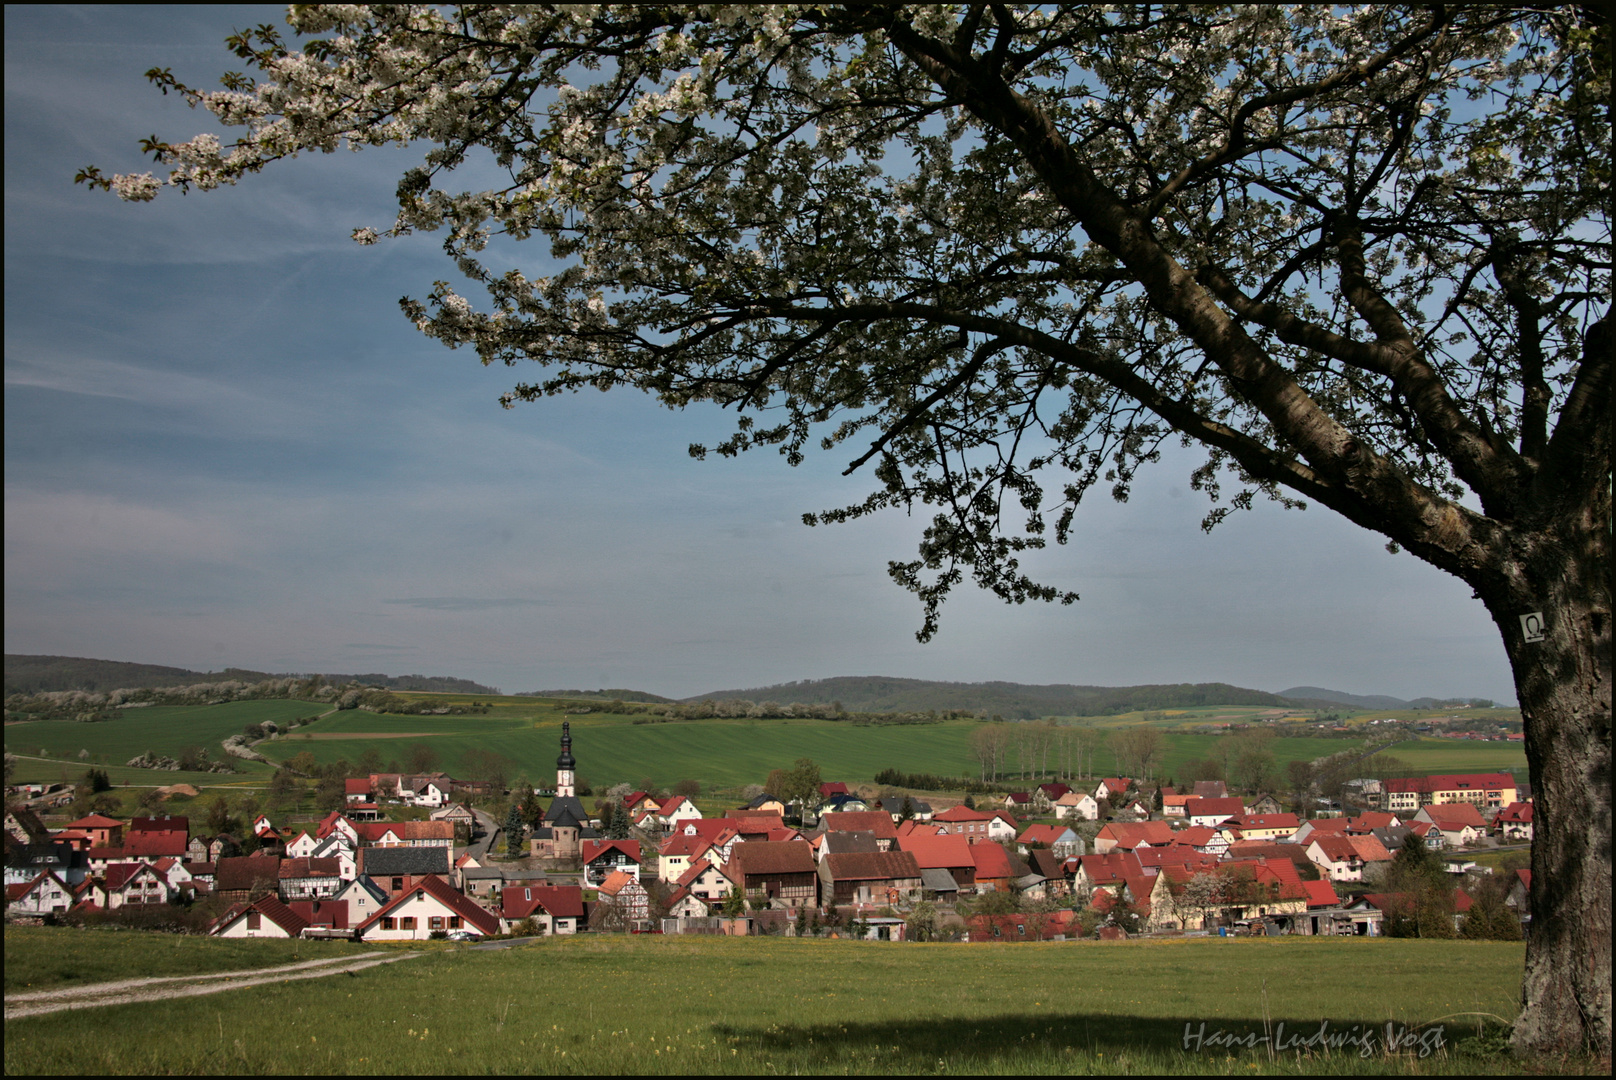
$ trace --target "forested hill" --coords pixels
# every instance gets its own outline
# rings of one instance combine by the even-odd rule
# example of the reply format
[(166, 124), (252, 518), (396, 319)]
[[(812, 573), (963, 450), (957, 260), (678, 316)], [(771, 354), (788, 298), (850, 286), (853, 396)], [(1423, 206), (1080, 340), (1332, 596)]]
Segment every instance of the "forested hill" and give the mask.
[(1047, 715), (1110, 715), (1139, 710), (1230, 705), (1292, 707), (1300, 703), (1265, 692), (1216, 683), (1109, 687), (1066, 685), (1028, 685), (1006, 682), (958, 683), (871, 676), (810, 680), (752, 689), (712, 692), (684, 700), (693, 701), (740, 698), (760, 702), (815, 704), (839, 702), (845, 710), (863, 712), (950, 710), (984, 710), (1011, 718), (1029, 718)]
[[(106, 692), (119, 689), (147, 689), (229, 681), (256, 682), (288, 676), (305, 677), (307, 673), (273, 673), (231, 668), (216, 672), (199, 672), (175, 667), (62, 656), (4, 654), (4, 695), (71, 690)], [(495, 695), (500, 691), (465, 679), (416, 675), (392, 676), (381, 674), (320, 674), (335, 685), (354, 682), (393, 690), (468, 693)]]

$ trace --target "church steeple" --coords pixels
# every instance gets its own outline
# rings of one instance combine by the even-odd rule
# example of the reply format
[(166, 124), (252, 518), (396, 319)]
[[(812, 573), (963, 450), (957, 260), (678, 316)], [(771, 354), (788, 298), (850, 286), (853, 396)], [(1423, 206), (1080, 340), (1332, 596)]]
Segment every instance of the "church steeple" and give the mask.
[(558, 797), (575, 797), (575, 770), (576, 762), (571, 750), (570, 722), (564, 720), (561, 738), (561, 752), (557, 760), (557, 774), (556, 793)]

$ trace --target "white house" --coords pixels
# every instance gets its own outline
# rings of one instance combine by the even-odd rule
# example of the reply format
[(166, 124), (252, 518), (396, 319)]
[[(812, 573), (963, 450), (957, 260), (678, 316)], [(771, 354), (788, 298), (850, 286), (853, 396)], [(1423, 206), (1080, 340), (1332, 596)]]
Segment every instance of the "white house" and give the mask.
[(671, 827), (677, 821), (684, 819), (702, 819), (702, 814), (687, 796), (671, 796), (659, 807), (658, 814), (659, 823), (664, 827)]
[(66, 912), (73, 902), (73, 894), (71, 888), (49, 869), (41, 872), (30, 882), (7, 886), (8, 914), (40, 916)]
[(427, 876), (417, 880), (413, 886), (401, 892), (356, 929), (356, 938), (366, 941), (424, 940), (439, 932), (467, 931), (480, 936), (490, 936), (500, 932), (500, 919), (434, 876)]
[(1058, 820), (1085, 820), (1092, 821), (1098, 819), (1098, 804), (1093, 795), (1085, 792), (1071, 791), (1060, 797), (1055, 804), (1055, 812)]
[(215, 936), (238, 938), (296, 938), (310, 924), (275, 896), (266, 896), (250, 904), (236, 904), (216, 923), (211, 933)]

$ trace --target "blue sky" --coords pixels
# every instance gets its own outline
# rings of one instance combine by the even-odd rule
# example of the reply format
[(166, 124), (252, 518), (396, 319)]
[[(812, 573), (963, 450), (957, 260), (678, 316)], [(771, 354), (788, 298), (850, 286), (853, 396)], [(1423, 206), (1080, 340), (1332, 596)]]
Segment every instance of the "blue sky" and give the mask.
[[(840, 674), (1102, 685), (1215, 680), (1272, 690), (1305, 683), (1370, 694), (1515, 697), (1499, 637), (1467, 587), (1318, 508), (1299, 513), (1264, 506), (1202, 534), (1203, 498), (1189, 491), (1187, 458), (1143, 473), (1131, 503), (1087, 505), (1071, 543), (1036, 560), (1046, 581), (1083, 594), (1076, 606), (1010, 606), (966, 588), (947, 604), (938, 638), (918, 645), (919, 605), (885, 576), (888, 560), (911, 558), (925, 519), (891, 514), (849, 525), (806, 529), (800, 514), (860, 500), (869, 479), (839, 476), (846, 454), (822, 455), (793, 470), (770, 452), (696, 463), (684, 448), (726, 434), (730, 417), (712, 408), (673, 413), (634, 393), (590, 394), (501, 410), (497, 397), (528, 372), (482, 366), (417, 334), (396, 305), (454, 273), (431, 234), (362, 248), (347, 239), (354, 226), (386, 227), (407, 149), (301, 158), (225, 190), (130, 205), (71, 183), (78, 167), (144, 172), (138, 138), (187, 139), (212, 123), (142, 80), (154, 65), (202, 86), (238, 63), (221, 44), (231, 30), (280, 18), (278, 8), (8, 7), (6, 25), (5, 648), (192, 667), (451, 674), (507, 689), (631, 687), (675, 696)], [(531, 271), (546, 254), (532, 243), (517, 249)]]

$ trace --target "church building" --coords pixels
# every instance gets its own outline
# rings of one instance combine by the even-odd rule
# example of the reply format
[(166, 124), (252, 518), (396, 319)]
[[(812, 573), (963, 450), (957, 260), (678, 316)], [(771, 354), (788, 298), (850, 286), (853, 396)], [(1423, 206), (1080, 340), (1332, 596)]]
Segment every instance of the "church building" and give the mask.
[(563, 721), (561, 740), (561, 752), (558, 757), (555, 796), (544, 817), (542, 826), (535, 829), (530, 841), (531, 857), (551, 859), (576, 859), (581, 857), (581, 841), (587, 839), (600, 839), (600, 834), (593, 824), (588, 813), (576, 795), (576, 761), (573, 755), (570, 722)]

